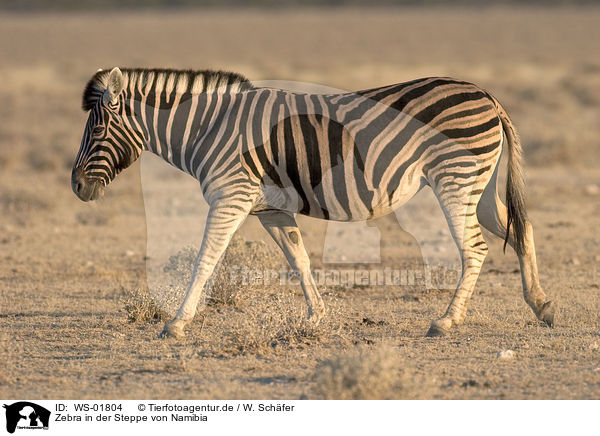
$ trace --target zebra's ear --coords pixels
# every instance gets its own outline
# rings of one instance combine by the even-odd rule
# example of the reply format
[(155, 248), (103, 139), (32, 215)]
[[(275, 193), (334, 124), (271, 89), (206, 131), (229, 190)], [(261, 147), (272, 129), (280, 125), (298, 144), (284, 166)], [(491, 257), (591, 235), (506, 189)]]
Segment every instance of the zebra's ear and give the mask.
[(115, 101), (123, 89), (124, 85), (124, 79), (121, 70), (116, 66), (109, 74), (106, 92), (105, 96), (109, 102), (113, 102)]

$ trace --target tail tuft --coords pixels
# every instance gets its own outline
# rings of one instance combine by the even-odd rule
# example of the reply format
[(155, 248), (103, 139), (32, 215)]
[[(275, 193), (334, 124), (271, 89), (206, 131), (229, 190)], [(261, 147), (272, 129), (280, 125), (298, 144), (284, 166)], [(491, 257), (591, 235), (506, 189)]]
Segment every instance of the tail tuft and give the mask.
[(523, 190), (518, 187), (523, 185), (523, 180), (520, 174), (516, 174), (509, 162), (508, 178), (507, 179), (506, 196), (508, 215), (507, 229), (504, 244), (505, 251), (510, 235), (510, 226), (513, 225), (514, 243), (514, 248), (518, 255), (524, 254), (524, 239), (526, 222), (525, 203), (523, 194)]
[(496, 99), (490, 96), (497, 110), (507, 140), (508, 160), (508, 170), (506, 190), (506, 197), (508, 216), (506, 234), (504, 244), (505, 251), (510, 235), (510, 228), (512, 223), (513, 228), (514, 242), (514, 249), (518, 255), (523, 255), (525, 250), (525, 236), (527, 216), (526, 212), (524, 192), (524, 179), (522, 169), (522, 150), (519, 138), (515, 129), (508, 115)]

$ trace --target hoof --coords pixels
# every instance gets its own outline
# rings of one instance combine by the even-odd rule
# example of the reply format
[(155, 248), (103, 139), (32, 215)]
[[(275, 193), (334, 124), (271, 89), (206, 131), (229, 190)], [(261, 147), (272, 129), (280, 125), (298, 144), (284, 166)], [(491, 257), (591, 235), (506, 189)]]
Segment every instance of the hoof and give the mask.
[(172, 321), (167, 323), (166, 323), (162, 331), (158, 336), (160, 339), (171, 338), (182, 339), (185, 335), (182, 325), (177, 325)]
[(313, 327), (317, 327), (318, 326), (325, 315), (325, 309), (324, 307), (320, 307), (316, 310), (309, 310), (307, 321), (309, 325)]
[(441, 319), (440, 320), (436, 320), (432, 322), (430, 327), (426, 334), (426, 337), (441, 337), (446, 336), (449, 332), (451, 325), (447, 325), (449, 320)]
[(551, 301), (546, 301), (543, 306), (538, 317), (539, 319), (544, 322), (551, 328), (554, 326), (555, 304)]
[(445, 330), (440, 328), (440, 327), (433, 325), (431, 325), (427, 332), (425, 336), (428, 337), (441, 337), (445, 336), (448, 332)]

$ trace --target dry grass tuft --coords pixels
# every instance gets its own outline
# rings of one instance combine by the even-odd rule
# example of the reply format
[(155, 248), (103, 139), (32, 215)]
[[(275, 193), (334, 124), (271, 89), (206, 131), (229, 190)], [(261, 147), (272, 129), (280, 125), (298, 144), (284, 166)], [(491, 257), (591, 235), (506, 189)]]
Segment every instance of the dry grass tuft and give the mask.
[(405, 388), (408, 375), (404, 360), (399, 358), (397, 350), (388, 346), (381, 346), (377, 348), (358, 347), (353, 351), (323, 361), (315, 370), (314, 379), (316, 383), (316, 396), (324, 399), (351, 400), (391, 399), (398, 397), (398, 393)]
[(285, 264), (285, 260), (278, 248), (273, 245), (269, 245), (261, 241), (246, 241), (240, 236), (234, 235), (225, 253), (216, 268), (213, 276), (207, 286), (208, 304), (215, 304), (239, 306), (251, 295), (256, 292), (264, 291), (265, 287), (271, 283), (266, 280), (269, 271), (274, 271), (283, 268)]
[[(271, 246), (261, 241), (246, 241), (240, 236), (234, 235), (225, 253), (219, 261), (211, 278), (205, 286), (207, 303), (211, 305), (218, 305), (241, 306), (253, 292), (263, 290), (271, 281), (265, 281), (268, 272), (277, 270), (283, 267), (285, 261), (282, 255), (275, 246)], [(187, 287), (191, 281), (193, 269), (198, 252), (196, 248), (189, 246), (181, 250), (176, 254), (170, 257), (169, 264), (164, 267), (164, 271), (169, 277), (174, 286)]]
[[(209, 305), (241, 307), (246, 306), (250, 300), (256, 300), (256, 294), (262, 293), (269, 284), (264, 279), (268, 272), (282, 268), (284, 259), (275, 246), (270, 246), (264, 242), (246, 241), (240, 236), (234, 235), (225, 253), (216, 267), (211, 278), (205, 286), (206, 301)], [(142, 321), (154, 322), (168, 319), (174, 315), (191, 281), (194, 266), (198, 251), (194, 246), (187, 246), (169, 258), (169, 262), (163, 268), (165, 286), (150, 291), (139, 288), (126, 293), (125, 307), (130, 319), (137, 322)]]
[(128, 317), (131, 322), (150, 322), (154, 323), (170, 319), (169, 313), (163, 309), (157, 304), (156, 299), (148, 294), (147, 290), (137, 288), (132, 291), (126, 292), (124, 304)]
[(328, 341), (339, 330), (332, 326), (330, 318), (316, 326), (307, 320), (303, 298), (288, 290), (282, 290), (273, 295), (254, 293), (242, 310), (233, 308), (220, 320), (222, 324), (219, 329), (224, 331), (222, 346), (221, 350), (235, 354), (248, 354), (253, 353), (268, 354), (283, 349), (298, 348)]

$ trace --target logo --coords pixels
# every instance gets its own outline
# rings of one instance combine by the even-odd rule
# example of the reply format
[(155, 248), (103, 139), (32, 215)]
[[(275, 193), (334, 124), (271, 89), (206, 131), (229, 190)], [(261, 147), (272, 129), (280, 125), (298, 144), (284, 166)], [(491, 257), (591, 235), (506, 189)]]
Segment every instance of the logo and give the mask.
[(2, 405), (6, 410), (6, 428), (9, 433), (14, 433), (16, 429), (48, 429), (51, 411), (34, 403), (22, 401), (23, 402), (17, 402), (10, 405)]

